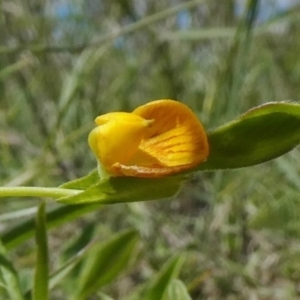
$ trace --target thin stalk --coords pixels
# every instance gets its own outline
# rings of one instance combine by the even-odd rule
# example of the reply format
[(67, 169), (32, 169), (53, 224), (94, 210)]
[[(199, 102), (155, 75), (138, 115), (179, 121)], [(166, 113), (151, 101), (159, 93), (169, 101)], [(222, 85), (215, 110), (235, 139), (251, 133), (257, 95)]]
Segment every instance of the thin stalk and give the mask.
[(57, 188), (35, 187), (0, 187), (0, 198), (3, 197), (50, 197), (55, 199), (68, 196), (75, 195), (83, 191), (81, 190), (67, 189), (61, 188)]

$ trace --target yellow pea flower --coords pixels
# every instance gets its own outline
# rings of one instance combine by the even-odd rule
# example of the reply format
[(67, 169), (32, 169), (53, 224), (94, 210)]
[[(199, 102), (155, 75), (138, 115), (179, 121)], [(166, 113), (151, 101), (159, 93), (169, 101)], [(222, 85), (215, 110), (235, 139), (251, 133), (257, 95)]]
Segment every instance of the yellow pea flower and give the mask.
[(191, 110), (185, 105), (179, 102), (172, 100), (156, 100), (135, 109), (132, 113), (118, 112), (109, 113), (104, 115), (98, 116), (95, 121), (98, 126), (91, 131), (88, 141), (91, 148), (98, 160), (99, 164), (99, 172), (101, 176), (107, 174), (111, 176), (125, 176), (146, 177), (151, 178), (156, 177), (160, 177), (186, 170), (194, 167), (207, 159), (209, 152), (209, 148), (206, 133), (201, 123)]

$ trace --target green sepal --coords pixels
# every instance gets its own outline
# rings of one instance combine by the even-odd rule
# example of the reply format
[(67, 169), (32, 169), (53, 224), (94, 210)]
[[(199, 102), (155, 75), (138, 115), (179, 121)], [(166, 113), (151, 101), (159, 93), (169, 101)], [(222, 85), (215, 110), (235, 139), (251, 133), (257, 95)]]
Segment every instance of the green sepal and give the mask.
[(85, 176), (71, 181), (65, 183), (60, 186), (60, 188), (73, 189), (85, 190), (86, 189), (90, 186), (98, 182), (99, 182), (100, 178), (97, 169), (95, 169), (93, 170)]
[(181, 174), (177, 176), (172, 176), (161, 178), (149, 178), (121, 177), (113, 177), (106, 179), (104, 179), (92, 185), (82, 192), (76, 195), (61, 198), (56, 201), (66, 204), (74, 204), (93, 203), (106, 204), (121, 203), (153, 200), (172, 197), (176, 194), (180, 186), (181, 182), (185, 180), (185, 176)]

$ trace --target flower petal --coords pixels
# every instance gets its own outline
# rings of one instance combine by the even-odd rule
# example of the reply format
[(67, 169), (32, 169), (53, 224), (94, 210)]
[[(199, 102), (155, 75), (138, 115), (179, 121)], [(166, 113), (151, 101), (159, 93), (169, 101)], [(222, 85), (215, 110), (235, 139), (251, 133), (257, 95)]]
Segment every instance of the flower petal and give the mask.
[(185, 170), (182, 166), (170, 167), (146, 167), (135, 165), (129, 165), (131, 166), (124, 165), (117, 163), (115, 163), (112, 167), (113, 172), (114, 171), (115, 176), (129, 176), (134, 177), (153, 178), (157, 178), (162, 177), (176, 173)]
[(97, 117), (95, 121), (99, 126), (93, 129), (89, 135), (89, 144), (96, 156), (101, 162), (107, 171), (110, 171), (111, 166), (116, 162), (126, 164), (127, 162), (136, 152), (140, 143), (144, 136), (146, 130), (154, 121), (144, 119), (137, 115), (122, 112), (120, 113), (110, 113)]

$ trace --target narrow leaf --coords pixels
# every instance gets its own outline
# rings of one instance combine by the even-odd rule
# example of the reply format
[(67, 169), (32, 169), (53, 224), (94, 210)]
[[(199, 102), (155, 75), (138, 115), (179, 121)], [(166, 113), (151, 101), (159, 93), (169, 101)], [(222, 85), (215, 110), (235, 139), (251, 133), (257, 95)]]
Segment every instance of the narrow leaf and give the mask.
[(145, 300), (150, 300), (165, 299), (166, 293), (170, 283), (173, 279), (177, 277), (183, 263), (184, 257), (183, 255), (176, 255), (170, 259), (169, 260), (155, 278), (146, 292), (146, 293), (143, 298)]
[(169, 300), (191, 300), (191, 298), (188, 292), (186, 287), (181, 280), (175, 279), (173, 279), (170, 284), (168, 289), (167, 298)]
[(90, 251), (80, 277), (78, 290), (76, 294), (78, 299), (86, 299), (87, 296), (97, 291), (98, 289), (107, 284), (117, 277), (128, 265), (136, 248), (138, 240), (138, 236), (135, 231), (129, 230), (115, 235), (108, 241), (104, 243), (98, 244)]
[(24, 299), (20, 286), (19, 278), (17, 273), (12, 264), (8, 259), (6, 254), (6, 250), (1, 240), (0, 241), (0, 283), (2, 280), (2, 285), (5, 287), (8, 294), (11, 300), (22, 300)]
[(71, 258), (63, 265), (50, 276), (49, 285), (50, 289), (62, 282), (63, 279), (83, 260), (87, 254), (91, 249), (93, 245), (93, 243), (91, 243), (84, 247), (84, 248)]
[(106, 294), (100, 293), (99, 297), (100, 295), (100, 300), (114, 300), (114, 299), (107, 295)]
[(227, 124), (222, 126), (208, 134), (208, 138), (210, 147), (210, 153), (207, 161), (198, 167), (199, 170), (238, 168), (254, 165), (271, 160), (284, 154), (296, 147), (300, 142), (300, 105), (295, 103), (281, 102), (275, 102), (263, 105), (248, 111), (237, 119)]
[(47, 234), (46, 227), (45, 206), (45, 202), (42, 202), (39, 206), (38, 211), (36, 217), (36, 233), (37, 255), (35, 273), (34, 279), (33, 296), (33, 300), (42, 300), (40, 299), (47, 300), (48, 298), (48, 255)]

